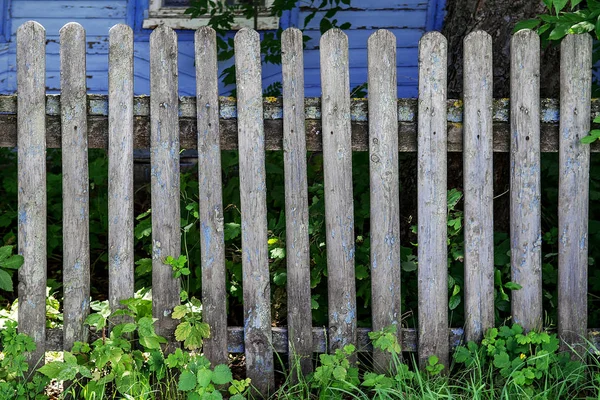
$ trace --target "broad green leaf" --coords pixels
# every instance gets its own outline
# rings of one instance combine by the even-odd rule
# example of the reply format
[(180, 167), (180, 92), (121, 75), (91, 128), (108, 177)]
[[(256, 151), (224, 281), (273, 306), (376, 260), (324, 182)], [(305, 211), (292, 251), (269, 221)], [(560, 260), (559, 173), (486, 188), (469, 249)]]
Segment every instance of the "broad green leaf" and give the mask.
[(215, 384), (220, 385), (226, 384), (231, 382), (233, 378), (232, 373), (230, 369), (227, 365), (223, 364), (218, 364), (220, 365), (215, 366), (212, 377), (212, 380)]
[(0, 270), (0, 290), (11, 292), (13, 291), (13, 285), (11, 276), (5, 271), (1, 269)]
[(521, 21), (516, 24), (513, 30), (513, 32), (517, 32), (524, 29), (535, 29), (539, 25), (541, 21), (538, 19), (528, 19), (530, 20)]
[(552, 1), (556, 14), (558, 15), (560, 11), (564, 10), (563, 9), (569, 1), (570, 0), (554, 0)]
[(5, 260), (0, 262), (0, 266), (9, 269), (17, 270), (18, 269), (23, 265), (24, 260), (23, 256), (19, 255), (14, 255)]
[(224, 239), (226, 240), (230, 240), (238, 237), (241, 233), (241, 225), (236, 223), (227, 223), (225, 224), (224, 225)]
[(68, 366), (62, 362), (58, 361), (54, 361), (44, 365), (38, 369), (39, 372), (51, 379), (56, 379), (61, 371), (66, 368), (68, 368)]
[(192, 328), (189, 322), (185, 321), (177, 325), (175, 332), (175, 336), (177, 341), (183, 341), (187, 340), (190, 336), (192, 332)]
[(415, 262), (411, 261), (405, 261), (401, 263), (402, 270), (406, 271), (407, 272), (413, 271), (417, 269), (417, 265)]
[(571, 27), (570, 23), (566, 24), (562, 23), (563, 24), (557, 24), (555, 28), (550, 32), (549, 39), (554, 41), (562, 39), (563, 37), (567, 35)]
[(182, 319), (188, 312), (189, 311), (187, 306), (185, 305), (179, 305), (175, 307), (174, 308), (172, 315), (172, 318), (175, 319)]
[(450, 297), (449, 304), (449, 308), (450, 310), (454, 310), (461, 302), (461, 300), (460, 296), (456, 295), (454, 295)]
[(95, 314), (91, 314), (86, 318), (85, 323), (96, 328), (98, 331), (106, 326), (106, 319), (99, 313), (93, 313)]
[(594, 30), (596, 26), (592, 23), (588, 21), (583, 21), (574, 25), (569, 29), (569, 33), (574, 34), (580, 34), (589, 32)]
[(341, 366), (336, 366), (333, 371), (333, 375), (335, 379), (340, 380), (345, 380), (346, 378), (347, 372), (346, 368), (345, 368)]
[(187, 370), (186, 370), (181, 373), (180, 379), (179, 377), (178, 389), (182, 391), (190, 391), (194, 389), (196, 385), (197, 379), (196, 381), (196, 376), (191, 372)]
[(199, 386), (205, 388), (209, 386), (213, 377), (213, 373), (210, 369), (204, 368), (198, 370), (197, 374), (197, 381)]
[(11, 256), (13, 250), (13, 246), (11, 245), (8, 245), (0, 247), (0, 266), (4, 260)]

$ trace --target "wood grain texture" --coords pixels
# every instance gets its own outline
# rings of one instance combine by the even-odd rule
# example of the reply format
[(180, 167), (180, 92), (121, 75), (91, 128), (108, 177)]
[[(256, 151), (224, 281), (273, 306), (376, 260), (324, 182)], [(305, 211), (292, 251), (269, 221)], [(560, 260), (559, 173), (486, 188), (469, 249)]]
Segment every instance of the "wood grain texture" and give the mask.
[(109, 127), (108, 166), (109, 170), (108, 189), (108, 202), (109, 302), (112, 310), (123, 307), (119, 302), (134, 296), (134, 218), (133, 153), (133, 35), (131, 27), (121, 24), (111, 28), (109, 36)]
[[(369, 37), (368, 45), (369, 81), (368, 79), (369, 94), (370, 203), (371, 226), (375, 228), (371, 233), (371, 276), (372, 322), (373, 330), (380, 330), (390, 325), (396, 325), (399, 342), (401, 342), (400, 331), (401, 317), (400, 221), (398, 139), (398, 121), (396, 101), (397, 96), (396, 57), (396, 38), (390, 31), (380, 30)], [(389, 369), (391, 358), (390, 353), (378, 350), (374, 352), (374, 364), (379, 371), (384, 372)]]
[(45, 102), (45, 29), (37, 22), (27, 22), (17, 29), (17, 85), (19, 98), (17, 107), (18, 119), (18, 252), (24, 257), (24, 263), (18, 271), (18, 293), (20, 304), (18, 311), (19, 331), (31, 337), (36, 345), (36, 350), (28, 354), (29, 367), (43, 365), (46, 340), (46, 305), (47, 253), (46, 236), (47, 230), (46, 159)]
[(323, 160), (326, 234), (328, 283), (329, 345), (331, 352), (348, 344), (356, 344), (357, 338), (355, 271), (355, 251), (352, 170), (352, 161), (348, 56), (348, 38), (340, 29), (331, 29), (322, 36), (320, 43), (321, 64), (323, 147)]
[(493, 211), (493, 145), (492, 122), (492, 94), (493, 82), (492, 59), (492, 38), (484, 31), (470, 33), (464, 40), (464, 119), (463, 160), (464, 194), (464, 274), (465, 340), (470, 341), (480, 341), (485, 331), (495, 325), (494, 304), (494, 236)]
[(235, 36), (235, 52), (236, 78), (238, 93), (238, 112), (240, 199), (242, 219), (242, 258), (243, 280), (245, 346), (247, 376), (252, 379), (252, 383), (260, 395), (265, 396), (274, 388), (274, 368), (271, 329), (270, 282), (267, 237), (266, 183), (261, 68), (259, 34), (255, 30), (242, 29)]
[(150, 37), (150, 47), (151, 99), (150, 103), (151, 125), (151, 188), (152, 210), (152, 241), (153, 253), (152, 257), (153, 317), (158, 319), (155, 324), (156, 332), (174, 342), (174, 331), (178, 321), (170, 316), (174, 307), (180, 303), (180, 284), (179, 279), (174, 278), (171, 266), (164, 263), (166, 257), (171, 256), (178, 259), (181, 249), (180, 216), (180, 178), (179, 153), (180, 152), (178, 114), (177, 45), (177, 36), (170, 27), (159, 27), (153, 31)]
[(513, 320), (527, 330), (540, 330), (543, 326), (542, 289), (541, 214), (540, 130), (540, 102), (539, 98), (540, 86), (539, 72), (540, 68), (540, 42), (538, 33), (523, 29), (514, 35), (511, 42), (511, 178), (510, 232), (511, 244), (511, 281), (521, 285), (521, 289), (512, 292), (511, 304)]
[(61, 86), (61, 106), (63, 193), (63, 276), (64, 298), (63, 312), (64, 318), (64, 349), (70, 351), (75, 341), (87, 341), (87, 330), (84, 326), (84, 321), (89, 313), (90, 297), (89, 189), (88, 166), (86, 91), (86, 40), (84, 28), (77, 23), (68, 23), (60, 30)]
[(303, 376), (307, 376), (312, 370), (312, 321), (310, 275), (310, 247), (308, 231), (309, 223), (305, 121), (304, 94), (304, 72), (302, 32), (295, 28), (290, 28), (282, 33), (283, 118), (283, 139), (284, 161), (286, 229), (287, 295), (289, 346), (289, 363), (294, 377), (297, 370), (294, 366), (299, 365)]
[(425, 34), (419, 43), (419, 96), (418, 129), (418, 295), (419, 346), (418, 353), (419, 364), (423, 369), (430, 355), (436, 355), (444, 366), (448, 366), (449, 356), (447, 333), (448, 329), (447, 222), (447, 149), (446, 136), (447, 41), (438, 31)]
[(563, 340), (561, 348), (566, 349), (571, 345), (577, 354), (582, 354), (587, 324), (588, 252), (588, 223), (590, 151), (588, 145), (580, 144), (580, 139), (588, 134), (590, 127), (590, 105), (592, 69), (592, 38), (587, 35), (569, 35), (561, 42), (561, 75), (559, 157), (559, 202), (558, 206), (559, 228), (558, 315), (558, 335)]
[(227, 312), (225, 299), (227, 295), (226, 286), (225, 247), (224, 242), (221, 167), (221, 153), (219, 137), (218, 75), (216, 37), (215, 31), (209, 27), (204, 27), (195, 32), (196, 81), (197, 103), (202, 106), (197, 107), (198, 142), (199, 206), (202, 285), (203, 320), (210, 325), (211, 336), (204, 341), (203, 352), (214, 365), (228, 362), (227, 343)]

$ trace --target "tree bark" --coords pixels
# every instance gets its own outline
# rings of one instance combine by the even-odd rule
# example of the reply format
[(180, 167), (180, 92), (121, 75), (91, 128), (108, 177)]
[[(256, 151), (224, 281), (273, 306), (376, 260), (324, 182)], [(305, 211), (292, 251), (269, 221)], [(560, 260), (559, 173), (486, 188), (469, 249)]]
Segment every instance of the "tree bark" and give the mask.
[[(520, 21), (533, 18), (539, 14), (547, 12), (542, 2), (537, 0), (447, 0), (446, 8), (447, 12), (442, 32), (448, 40), (448, 71), (449, 97), (460, 98), (462, 93), (463, 38), (471, 32), (478, 30), (484, 30), (492, 36), (493, 44), (494, 88), (494, 97), (509, 97), (510, 91), (510, 42), (515, 24)], [(542, 50), (541, 93), (542, 97), (557, 97), (559, 86), (559, 59), (557, 46), (551, 46)]]

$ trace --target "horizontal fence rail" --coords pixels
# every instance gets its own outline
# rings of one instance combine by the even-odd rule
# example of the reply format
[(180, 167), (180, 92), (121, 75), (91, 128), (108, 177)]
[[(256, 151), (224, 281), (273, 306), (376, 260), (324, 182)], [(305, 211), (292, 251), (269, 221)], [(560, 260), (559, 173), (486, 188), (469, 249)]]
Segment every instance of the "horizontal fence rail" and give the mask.
[[(88, 130), (90, 134), (88, 141), (88, 148), (108, 148), (108, 95), (89, 94), (87, 100)], [(398, 148), (400, 152), (417, 152), (417, 99), (398, 99)], [(263, 111), (265, 130), (265, 150), (283, 150), (283, 99), (268, 97), (263, 99)], [(558, 152), (559, 113), (559, 101), (555, 99), (541, 99), (540, 124), (540, 151), (545, 152)], [(222, 150), (238, 150), (237, 112), (236, 98), (219, 97), (220, 146)], [(494, 99), (493, 104), (493, 152), (510, 152), (510, 99)], [(351, 99), (350, 115), (352, 130), (352, 151), (369, 151), (368, 130), (369, 116), (367, 99)], [(180, 147), (187, 149), (197, 149), (197, 138), (196, 97), (179, 97), (179, 107)], [(133, 131), (134, 149), (150, 148), (150, 96), (133, 96)], [(17, 145), (17, 95), (0, 95), (0, 147), (13, 147)], [(306, 147), (308, 151), (322, 151), (321, 98), (305, 98), (305, 109)], [(463, 140), (463, 100), (447, 100), (448, 152), (461, 152)], [(48, 148), (61, 148), (60, 95), (48, 94), (46, 98), (46, 135)], [(600, 114), (600, 99), (591, 99), (591, 120)], [(596, 142), (590, 145), (591, 152), (600, 152), (600, 143)]]
[[(371, 226), (378, 230), (371, 236), (372, 308), (374, 330), (401, 322), (400, 295), (400, 202), (398, 152), (418, 152), (418, 330), (400, 327), (397, 334), (404, 350), (416, 352), (421, 365), (434, 353), (447, 366), (450, 351), (466, 339), (478, 340), (494, 322), (493, 287), (493, 152), (511, 152), (511, 279), (522, 287), (512, 306), (515, 320), (530, 329), (541, 327), (540, 152), (559, 152), (559, 306), (558, 331), (565, 346), (581, 346), (585, 335), (593, 345), (600, 345), (600, 332), (587, 328), (587, 248), (588, 188), (590, 151), (600, 152), (600, 144), (582, 145), (579, 140), (588, 134), (592, 118), (600, 115), (600, 100), (591, 100), (591, 38), (586, 35), (566, 37), (561, 46), (561, 100), (539, 99), (539, 41), (535, 32), (519, 31), (512, 40), (511, 99), (492, 99), (491, 38), (484, 32), (472, 32), (465, 40), (465, 100), (447, 100), (447, 41), (439, 32), (428, 33), (421, 39), (419, 51), (419, 99), (396, 99), (396, 38), (388, 31), (378, 31), (368, 40), (370, 99), (350, 99), (348, 39), (341, 30), (331, 30), (321, 37), (322, 98), (303, 98), (302, 33), (290, 27), (283, 35), (283, 99), (263, 98), (259, 33), (243, 28), (235, 37), (237, 98), (218, 98), (216, 34), (209, 27), (196, 31), (197, 96), (177, 97), (177, 35), (171, 28), (159, 27), (150, 36), (151, 96), (133, 96), (133, 42), (131, 29), (121, 24), (110, 30), (109, 94), (85, 96), (85, 32), (79, 24), (69, 23), (61, 31), (61, 95), (45, 95), (45, 30), (36, 22), (27, 22), (17, 30), (18, 95), (0, 96), (0, 147), (18, 147), (18, 244), (25, 261), (19, 273), (19, 328), (33, 337), (39, 349), (29, 357), (34, 366), (45, 350), (71, 349), (74, 341), (95, 337), (82, 326), (89, 309), (90, 277), (87, 148), (106, 148), (109, 155), (109, 298), (112, 309), (133, 293), (133, 148), (150, 148), (151, 159), (153, 316), (157, 319), (157, 331), (171, 340), (164, 350), (174, 350), (172, 309), (179, 304), (179, 284), (165, 258), (178, 256), (181, 249), (179, 179), (179, 150), (198, 149), (203, 314), (213, 334), (204, 349), (214, 362), (226, 362), (228, 352), (245, 352), (247, 372), (259, 394), (267, 394), (274, 386), (274, 352), (288, 352), (305, 373), (311, 371), (310, 353), (331, 351), (352, 343), (361, 351), (373, 351), (365, 328), (357, 328), (352, 170), (352, 151), (369, 151)], [(46, 225), (45, 148), (63, 148), (65, 319), (63, 330), (45, 330)], [(285, 150), (284, 163), (288, 284), (288, 327), (272, 327), (267, 229), (265, 152), (269, 150)], [(227, 327), (221, 167), (221, 150), (239, 149), (244, 313), (244, 327)], [(328, 267), (328, 327), (311, 327), (310, 268), (306, 151), (323, 151)], [(447, 218), (447, 152), (463, 152), (465, 199), (465, 330), (448, 327)], [(374, 362), (384, 366), (388, 356), (375, 352)]]

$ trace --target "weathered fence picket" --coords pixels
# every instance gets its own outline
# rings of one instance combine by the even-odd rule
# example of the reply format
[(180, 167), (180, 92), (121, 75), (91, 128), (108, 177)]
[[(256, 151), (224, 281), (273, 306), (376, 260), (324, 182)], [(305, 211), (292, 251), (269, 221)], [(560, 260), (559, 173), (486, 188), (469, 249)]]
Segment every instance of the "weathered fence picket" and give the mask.
[[(372, 35), (368, 40), (369, 92), (369, 128), (371, 225), (376, 228), (371, 231), (371, 239), (372, 325), (374, 330), (379, 330), (391, 325), (396, 325), (399, 342), (400, 340), (401, 309), (400, 264), (400, 207), (398, 171), (398, 122), (396, 101), (397, 97), (396, 56), (396, 38), (390, 31), (381, 30)], [(390, 364), (390, 353), (377, 350), (374, 354), (374, 365), (381, 370), (386, 370)]]
[[(347, 36), (339, 30), (329, 30), (321, 39), (322, 99), (304, 99), (302, 33), (289, 28), (282, 36), (283, 100), (263, 100), (259, 33), (244, 29), (234, 37), (238, 100), (218, 98), (216, 33), (207, 27), (195, 32), (196, 98), (178, 98), (176, 33), (170, 28), (158, 27), (150, 36), (151, 99), (133, 97), (133, 32), (123, 24), (110, 29), (109, 96), (85, 95), (85, 31), (74, 22), (61, 29), (61, 97), (45, 95), (45, 31), (38, 23), (28, 22), (17, 29), (18, 95), (0, 97), (0, 147), (18, 147), (18, 245), (25, 262), (19, 273), (19, 329), (33, 337), (38, 349), (30, 356), (30, 365), (36, 365), (46, 350), (69, 349), (75, 340), (87, 340), (83, 323), (90, 306), (87, 148), (109, 148), (109, 296), (112, 309), (133, 294), (133, 147), (151, 148), (153, 308), (157, 332), (172, 341), (176, 322), (170, 315), (179, 302), (180, 283), (164, 260), (181, 252), (179, 164), (179, 147), (198, 148), (199, 204), (203, 316), (212, 329), (203, 350), (213, 363), (226, 363), (229, 352), (245, 352), (248, 376), (259, 393), (266, 394), (274, 387), (274, 351), (289, 353), (291, 369), (298, 362), (303, 373), (312, 371), (312, 353), (334, 350), (353, 343), (362, 351), (371, 351), (366, 328), (357, 328), (352, 151), (369, 151), (371, 232), (372, 323), (375, 330), (395, 324), (404, 350), (417, 352), (421, 366), (434, 354), (447, 366), (450, 351), (464, 339), (478, 340), (494, 320), (492, 152), (511, 152), (511, 270), (513, 282), (523, 287), (512, 292), (513, 319), (529, 330), (542, 328), (540, 152), (559, 151), (559, 333), (565, 346), (581, 346), (586, 336), (599, 343), (597, 331), (587, 332), (587, 232), (590, 147), (579, 142), (589, 131), (591, 116), (600, 112), (600, 101), (591, 100), (591, 37), (570, 35), (562, 42), (560, 121), (556, 100), (539, 100), (539, 37), (532, 31), (517, 32), (511, 43), (511, 102), (492, 99), (491, 39), (486, 33), (474, 32), (465, 39), (464, 104), (446, 99), (447, 42), (440, 33), (426, 33), (419, 45), (419, 100), (396, 99), (396, 42), (391, 32), (379, 31), (368, 40), (369, 100), (350, 100)], [(60, 147), (63, 152), (63, 201), (65, 301), (63, 332), (45, 331), (46, 251), (46, 183), (45, 148)], [(288, 308), (288, 328), (271, 326), (265, 160), (265, 150), (284, 150)], [(418, 330), (401, 327), (399, 151), (418, 152)], [(221, 166), (221, 150), (239, 149), (244, 315), (244, 327), (227, 327), (226, 278)], [(465, 330), (448, 328), (447, 151), (464, 151), (465, 221)], [(311, 326), (310, 253), (306, 150), (323, 151), (329, 323), (326, 329)], [(375, 351), (374, 362), (382, 370), (388, 366), (389, 356)]]
[(84, 28), (77, 23), (69, 23), (60, 30), (61, 86), (61, 104), (63, 195), (63, 277), (64, 297), (63, 312), (64, 336), (63, 345), (65, 350), (71, 350), (74, 341), (87, 341), (87, 331), (83, 324), (89, 312), (90, 298), (89, 197), (87, 126), (86, 83), (86, 41)]
[(299, 363), (301, 372), (306, 375), (312, 371), (312, 322), (310, 272), (310, 258), (307, 170), (304, 95), (304, 72), (302, 31), (295, 29), (288, 29), (282, 33), (283, 122), (284, 171), (285, 179), (287, 290), (288, 321), (288, 333), (294, 340), (290, 341), (289, 363), (294, 374), (297, 369), (293, 367)]
[(333, 351), (346, 345), (357, 343), (357, 326), (354, 251), (355, 253), (351, 134), (350, 113), (350, 98), (348, 52), (348, 38), (340, 29), (331, 29), (323, 35), (320, 42), (322, 99), (322, 118), (324, 189), (328, 279), (329, 349)]
[(181, 251), (180, 215), (179, 136), (178, 111), (177, 36), (171, 28), (159, 27), (150, 35), (150, 57), (151, 91), (150, 109), (151, 117), (151, 142), (150, 146), (151, 160), (152, 245), (152, 263), (153, 317), (157, 318), (156, 331), (159, 335), (167, 336), (169, 340), (173, 340), (173, 332), (178, 322), (170, 316), (174, 307), (180, 304), (180, 284), (179, 279), (174, 278), (172, 267), (164, 263), (167, 255), (177, 259)]
[(424, 366), (430, 356), (436, 355), (442, 364), (448, 365), (449, 351), (448, 343), (447, 242), (447, 141), (446, 120), (447, 80), (447, 41), (439, 32), (432, 32), (424, 35), (419, 44), (418, 162), (418, 280), (418, 358), (420, 366)]
[(108, 189), (108, 225), (109, 301), (112, 310), (122, 307), (120, 301), (133, 297), (134, 291), (134, 209), (133, 164), (133, 30), (125, 25), (116, 25), (109, 32), (109, 132), (108, 155), (109, 172)]
[(219, 135), (217, 60), (216, 33), (212, 28), (204, 27), (197, 31), (195, 37), (196, 55), (197, 105), (198, 137), (198, 167), (200, 192), (199, 197), (199, 211), (201, 243), (202, 290), (203, 318), (211, 327), (211, 336), (204, 343), (204, 354), (215, 364), (226, 363), (228, 358), (227, 347), (227, 327), (226, 295), (225, 247), (224, 243), (221, 166), (221, 153)]
[(242, 28), (235, 36), (235, 51), (237, 94), (239, 145), (240, 200), (242, 219), (242, 256), (244, 311), (244, 336), (247, 374), (252, 380), (254, 387), (261, 393), (266, 393), (274, 387), (274, 364), (272, 342), (270, 300), (271, 296), (267, 237), (266, 181), (261, 68), (260, 44), (258, 32)]
[(588, 220), (590, 153), (589, 146), (580, 143), (580, 139), (588, 134), (590, 127), (590, 113), (592, 50), (592, 38), (588, 35), (569, 35), (561, 42), (561, 69), (559, 161), (558, 240), (559, 244), (558, 267), (558, 331), (564, 349), (572, 346), (582, 354), (587, 326), (588, 253)]
[(465, 340), (470, 341), (481, 340), (485, 331), (494, 326), (495, 319), (494, 308), (494, 253), (493, 194), (493, 147), (492, 114), (493, 81), (492, 74), (492, 37), (482, 30), (468, 34), (464, 41), (463, 95), (464, 101), (464, 127), (463, 156), (464, 196), (464, 276)]
[(512, 281), (522, 288), (512, 292), (511, 306), (513, 319), (527, 330), (540, 329), (543, 324), (541, 258), (541, 165), (540, 156), (540, 101), (539, 97), (540, 85), (540, 42), (538, 34), (531, 31), (520, 31), (513, 36), (511, 43), (511, 153), (510, 208), (511, 270)]
[(24, 263), (18, 274), (19, 281), (18, 290), (20, 305), (18, 312), (19, 324), (19, 331), (30, 336), (36, 344), (36, 350), (31, 353), (28, 360), (30, 367), (44, 362), (43, 358), (46, 346), (46, 331), (45, 327), (46, 315), (47, 247), (46, 243), (47, 223), (46, 162), (45, 67), (45, 29), (37, 22), (27, 22), (17, 29), (17, 86), (20, 99), (17, 106), (18, 128), (17, 142), (18, 146), (18, 243), (19, 253), (24, 257)]

